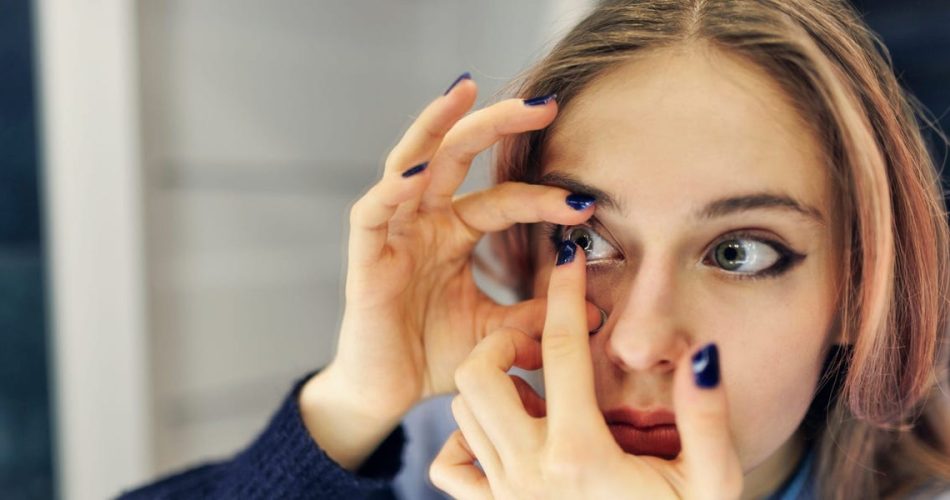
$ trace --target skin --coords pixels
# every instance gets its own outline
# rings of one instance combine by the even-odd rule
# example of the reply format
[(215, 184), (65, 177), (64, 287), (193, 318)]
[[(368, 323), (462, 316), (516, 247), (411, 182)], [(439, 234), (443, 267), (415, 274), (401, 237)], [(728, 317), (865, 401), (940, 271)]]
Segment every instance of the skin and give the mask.
[[(684, 352), (711, 341), (719, 345), (724, 385), (729, 398), (730, 426), (745, 475), (746, 497), (766, 493), (778, 487), (801, 457), (801, 442), (794, 433), (809, 406), (831, 336), (836, 281), (830, 184), (818, 143), (774, 82), (762, 71), (740, 59), (703, 46), (656, 53), (623, 66), (593, 83), (559, 118), (546, 158), (545, 171), (563, 173), (612, 194), (622, 209), (598, 208), (595, 216), (607, 231), (599, 231), (613, 247), (601, 264), (589, 264), (588, 298), (611, 316), (603, 332), (591, 338), (597, 400), (602, 411), (622, 404), (645, 410), (672, 406), (671, 382), (674, 363)], [(806, 258), (783, 275), (742, 281), (702, 259), (717, 237), (743, 228), (782, 242)], [(821, 221), (785, 208), (763, 208), (699, 219), (694, 213), (713, 200), (752, 193), (783, 194), (816, 211)], [(543, 296), (553, 261), (550, 245), (539, 244), (542, 267), (535, 285), (536, 295)]]
[[(452, 408), (461, 429), (447, 443), (429, 472), (435, 484), (456, 496), (467, 498), (554, 498), (624, 496), (635, 490), (644, 498), (757, 498), (775, 491), (792, 473), (804, 450), (797, 430), (811, 401), (827, 348), (840, 339), (834, 332), (837, 249), (833, 235), (831, 186), (818, 142), (774, 82), (753, 65), (705, 45), (691, 45), (646, 54), (596, 79), (558, 117), (543, 160), (546, 182), (603, 195), (588, 225), (601, 237), (590, 250), (585, 272), (555, 267), (553, 244), (540, 235), (535, 296), (547, 296), (549, 307), (541, 345), (525, 334), (504, 329), (483, 340), (456, 374), (460, 392)], [(649, 411), (661, 408), (674, 410), (684, 449), (674, 459), (620, 454), (598, 413), (620, 406)], [(758, 268), (724, 269), (714, 257), (716, 245), (741, 230), (745, 238), (780, 242), (801, 257), (781, 274), (743, 280), (741, 272), (770, 268), (776, 254), (755, 251), (765, 261)], [(722, 380), (717, 388), (705, 393), (690, 383), (689, 355), (710, 342), (719, 347)], [(784, 197), (797, 203), (724, 210), (700, 216), (710, 204), (722, 199), (765, 194)], [(522, 384), (502, 376), (512, 366), (534, 368), (544, 365), (546, 403)], [(610, 314), (604, 329), (590, 337), (571, 316), (587, 299)], [(574, 342), (570, 349), (559, 348), (563, 336)], [(546, 414), (525, 409), (547, 404)]]

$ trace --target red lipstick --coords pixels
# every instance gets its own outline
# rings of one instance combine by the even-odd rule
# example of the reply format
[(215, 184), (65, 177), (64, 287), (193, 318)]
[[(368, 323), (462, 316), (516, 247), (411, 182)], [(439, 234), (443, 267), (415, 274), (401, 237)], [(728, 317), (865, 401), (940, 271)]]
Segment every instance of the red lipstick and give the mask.
[(604, 412), (605, 420), (615, 440), (626, 453), (637, 455), (648, 455), (670, 460), (676, 457), (681, 449), (680, 437), (675, 425), (674, 414), (667, 410), (660, 410), (649, 412), (642, 412), (629, 407), (620, 407)]

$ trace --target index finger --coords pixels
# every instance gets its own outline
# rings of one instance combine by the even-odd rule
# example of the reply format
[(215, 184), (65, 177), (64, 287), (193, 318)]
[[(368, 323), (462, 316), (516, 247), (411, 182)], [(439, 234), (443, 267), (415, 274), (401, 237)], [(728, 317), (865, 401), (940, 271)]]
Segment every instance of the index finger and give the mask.
[(578, 426), (587, 423), (604, 423), (597, 406), (587, 324), (585, 254), (577, 248), (573, 241), (567, 240), (560, 244), (557, 259), (557, 264), (550, 276), (547, 300), (548, 305), (542, 340), (542, 354), (549, 430), (554, 435), (566, 435), (578, 432)]

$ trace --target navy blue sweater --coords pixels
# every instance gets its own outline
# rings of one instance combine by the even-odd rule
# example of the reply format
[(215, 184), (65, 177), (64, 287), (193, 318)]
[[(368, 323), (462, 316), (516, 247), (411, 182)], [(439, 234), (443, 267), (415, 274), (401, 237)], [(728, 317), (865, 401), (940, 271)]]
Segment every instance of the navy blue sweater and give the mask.
[(397, 427), (374, 452), (356, 473), (344, 469), (335, 462), (314, 442), (303, 423), (298, 402), (299, 392), (310, 375), (297, 383), (262, 433), (250, 446), (229, 460), (200, 466), (170, 476), (136, 490), (123, 493), (120, 498), (124, 500), (159, 499), (326, 499), (344, 498), (351, 499), (367, 498), (380, 499), (395, 498), (390, 487), (392, 480), (403, 464), (401, 458), (405, 440), (402, 427)]

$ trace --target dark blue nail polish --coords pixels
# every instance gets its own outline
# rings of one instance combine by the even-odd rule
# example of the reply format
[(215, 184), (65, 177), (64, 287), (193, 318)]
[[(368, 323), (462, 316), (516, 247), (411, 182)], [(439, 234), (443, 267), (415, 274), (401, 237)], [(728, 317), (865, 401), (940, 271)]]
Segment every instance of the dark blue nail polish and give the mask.
[(578, 211), (582, 211), (590, 206), (596, 201), (594, 197), (589, 195), (583, 194), (569, 194), (566, 199), (566, 203), (572, 208)]
[(576, 252), (576, 244), (570, 240), (565, 240), (560, 243), (558, 252), (557, 253), (557, 259), (556, 263), (558, 266), (572, 262), (574, 260)]
[(462, 81), (465, 80), (471, 79), (471, 75), (469, 72), (465, 72), (455, 79), (452, 83), (444, 93), (443, 95), (447, 95), (454, 87)]
[(551, 94), (543, 96), (528, 99), (523, 101), (526, 106), (541, 106), (546, 104), (556, 99), (557, 95), (555, 94)]
[(708, 344), (694, 355), (692, 359), (692, 369), (694, 374), (695, 382), (698, 387), (710, 389), (717, 386), (720, 378), (718, 350), (716, 344)]
[(427, 168), (429, 162), (424, 162), (408, 169), (401, 174), (405, 178), (410, 177), (421, 172)]

